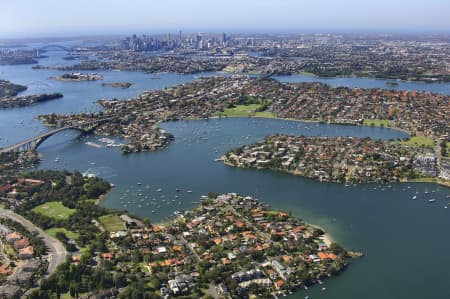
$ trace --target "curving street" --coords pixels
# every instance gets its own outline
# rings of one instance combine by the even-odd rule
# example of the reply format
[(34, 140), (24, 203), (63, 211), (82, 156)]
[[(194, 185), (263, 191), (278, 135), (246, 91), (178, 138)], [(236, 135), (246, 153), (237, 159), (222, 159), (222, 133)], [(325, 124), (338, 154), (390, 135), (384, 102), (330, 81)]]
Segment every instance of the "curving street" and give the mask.
[(20, 215), (17, 214), (10, 210), (6, 210), (0, 209), (0, 217), (4, 218), (8, 218), (17, 222), (23, 225), (28, 231), (33, 232), (37, 232), (42, 239), (45, 243), (48, 249), (48, 253), (47, 258), (48, 262), (47, 277), (52, 274), (61, 263), (65, 262), (67, 256), (67, 252), (63, 244), (59, 241), (53, 238), (29, 221)]

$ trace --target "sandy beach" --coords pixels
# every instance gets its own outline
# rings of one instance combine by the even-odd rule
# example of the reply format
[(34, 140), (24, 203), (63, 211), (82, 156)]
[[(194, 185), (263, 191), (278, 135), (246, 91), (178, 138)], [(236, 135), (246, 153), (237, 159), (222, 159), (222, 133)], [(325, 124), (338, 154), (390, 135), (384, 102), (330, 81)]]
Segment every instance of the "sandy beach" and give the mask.
[(333, 243), (334, 243), (331, 237), (328, 233), (325, 233), (322, 237), (323, 240), (326, 245), (329, 246)]
[(322, 230), (324, 233), (321, 237), (324, 243), (328, 246), (335, 242), (334, 241), (330, 234), (326, 232), (326, 230), (321, 227), (320, 226), (307, 223), (307, 225), (314, 227), (314, 228)]

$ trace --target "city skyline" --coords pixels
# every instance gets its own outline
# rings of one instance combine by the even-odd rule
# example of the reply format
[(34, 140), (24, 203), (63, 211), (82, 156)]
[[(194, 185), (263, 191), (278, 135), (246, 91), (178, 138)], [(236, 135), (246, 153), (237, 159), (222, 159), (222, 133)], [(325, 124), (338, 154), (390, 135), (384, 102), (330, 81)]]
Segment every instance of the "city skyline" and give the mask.
[(131, 4), (120, 1), (89, 1), (65, 2), (50, 0), (36, 2), (28, 0), (20, 0), (9, 3), (3, 3), (0, 15), (0, 38), (23, 37), (43, 37), (74, 35), (87, 35), (143, 33), (153, 34), (181, 30), (188, 32), (202, 31), (215, 32), (293, 33), (300, 32), (373, 32), (394, 33), (405, 32), (409, 33), (444, 32), (450, 28), (450, 20), (447, 16), (450, 11), (450, 3), (438, 0), (424, 1), (420, 0), (391, 2), (386, 0), (376, 1), (357, 1), (353, 0), (331, 1), (324, 0), (304, 3), (292, 0), (278, 1), (271, 0), (227, 1), (215, 1), (213, 5), (203, 0), (187, 1), (170, 0), (162, 2), (135, 1)]

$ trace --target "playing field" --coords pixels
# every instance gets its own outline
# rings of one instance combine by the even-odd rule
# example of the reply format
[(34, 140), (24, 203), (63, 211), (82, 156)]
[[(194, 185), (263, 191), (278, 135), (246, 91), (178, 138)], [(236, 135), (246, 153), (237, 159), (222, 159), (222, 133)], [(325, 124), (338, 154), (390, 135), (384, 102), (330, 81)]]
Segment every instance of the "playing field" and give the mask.
[(434, 141), (430, 138), (423, 136), (414, 136), (409, 139), (410, 140), (405, 141), (401, 141), (400, 143), (409, 145), (414, 146), (425, 146), (433, 148), (435, 147)]
[(33, 211), (40, 214), (56, 219), (68, 219), (70, 215), (74, 214), (76, 211), (75, 209), (71, 209), (66, 207), (60, 202), (48, 202), (34, 208)]
[(118, 215), (114, 214), (110, 214), (108, 215), (102, 216), (98, 219), (101, 224), (107, 231), (112, 232), (116, 232), (120, 230), (125, 230), (126, 228), (124, 222), (120, 219)]
[(219, 112), (215, 114), (217, 116), (222, 115), (220, 116), (235, 117), (246, 117), (250, 116), (265, 117), (274, 117), (272, 113), (268, 112), (254, 112), (257, 110), (262, 106), (259, 104), (252, 104), (250, 105), (237, 105), (236, 107), (232, 108), (228, 108), (223, 111), (225, 112)]
[(391, 127), (391, 122), (390, 120), (382, 119), (365, 119), (363, 123), (364, 125), (369, 126), (375, 126), (380, 127), (382, 126), (387, 127)]

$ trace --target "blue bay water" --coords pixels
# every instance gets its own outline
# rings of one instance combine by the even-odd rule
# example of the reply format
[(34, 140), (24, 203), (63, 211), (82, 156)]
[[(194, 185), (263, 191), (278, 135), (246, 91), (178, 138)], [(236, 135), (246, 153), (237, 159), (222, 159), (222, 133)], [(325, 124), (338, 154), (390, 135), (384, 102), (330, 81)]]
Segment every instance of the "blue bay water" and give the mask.
[[(232, 168), (213, 161), (231, 148), (261, 140), (266, 134), (281, 133), (300, 135), (355, 136), (387, 139), (405, 137), (404, 133), (385, 128), (342, 126), (267, 119), (242, 118), (232, 119), (167, 122), (160, 127), (174, 134), (177, 139), (167, 148), (160, 151), (122, 156), (117, 148), (98, 148), (86, 145), (87, 140), (98, 143), (99, 136), (91, 136), (81, 139), (76, 131), (67, 131), (50, 138), (38, 149), (45, 159), (39, 168), (77, 170), (98, 175), (112, 181), (116, 186), (102, 204), (108, 207), (129, 211), (143, 217), (150, 217), (153, 222), (165, 221), (174, 211), (190, 209), (195, 205), (200, 196), (209, 192), (234, 192), (255, 196), (276, 208), (289, 211), (311, 223), (324, 227), (336, 241), (349, 248), (363, 252), (366, 256), (356, 261), (342, 275), (325, 281), (326, 292), (317, 287), (291, 295), (290, 298), (351, 298), (450, 298), (447, 280), (450, 275), (450, 240), (447, 235), (450, 224), (450, 209), (444, 209), (450, 190), (433, 184), (397, 184), (378, 186), (372, 184), (347, 187), (343, 185), (316, 182), (308, 179), (275, 172)], [(23, 108), (0, 110), (0, 146), (11, 144), (47, 129), (35, 117), (44, 113), (72, 113), (94, 111), (101, 109), (95, 102), (102, 98), (133, 98), (145, 89), (158, 89), (193, 80), (195, 75), (158, 74), (159, 80), (152, 79), (155, 75), (133, 72), (103, 72), (105, 81), (71, 83), (47, 80), (51, 76), (57, 75), (63, 72), (44, 70), (32, 70), (30, 66), (0, 66), (0, 78), (30, 86), (24, 94), (40, 92), (62, 92), (65, 98)], [(321, 81), (335, 86), (386, 87), (382, 80), (354, 78), (322, 79), (300, 75), (288, 77), (275, 77), (281, 81)], [(450, 94), (450, 85), (399, 82), (400, 89), (425, 90)], [(136, 83), (129, 89), (124, 90), (101, 86), (102, 82), (124, 81)], [(48, 65), (62, 63), (62, 52), (51, 52), (49, 58), (39, 63)], [(432, 196), (438, 201), (432, 205), (426, 202)], [(419, 192), (418, 200), (411, 200), (415, 192)], [(423, 194), (426, 189), (430, 195)]]

